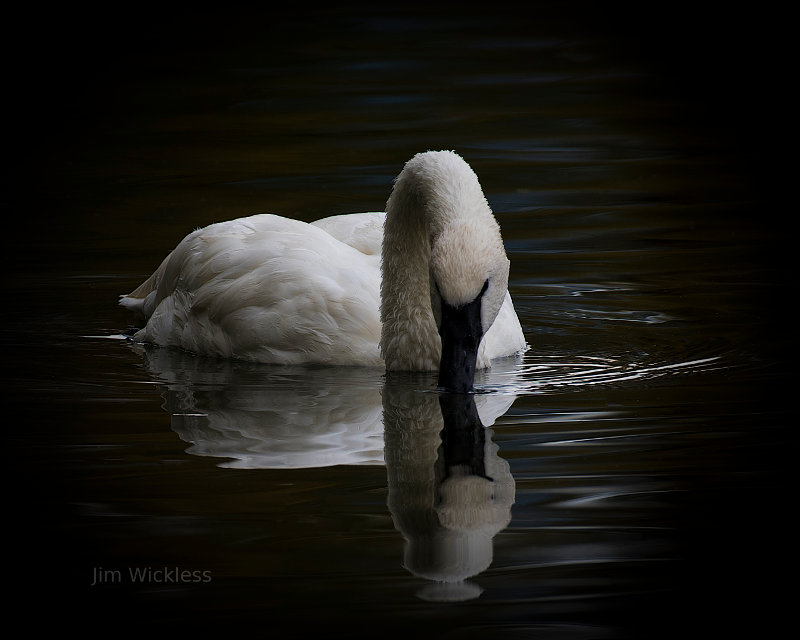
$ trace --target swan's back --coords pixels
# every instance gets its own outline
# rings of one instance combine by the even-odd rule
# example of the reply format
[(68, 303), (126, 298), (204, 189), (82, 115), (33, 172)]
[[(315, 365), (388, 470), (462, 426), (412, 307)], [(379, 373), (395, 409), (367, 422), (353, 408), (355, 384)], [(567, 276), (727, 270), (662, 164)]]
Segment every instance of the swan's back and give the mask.
[(350, 246), (367, 255), (379, 256), (381, 251), (385, 213), (381, 212), (345, 214), (331, 216), (312, 222), (311, 224), (325, 231), (338, 240)]
[[(361, 251), (317, 226), (277, 216), (265, 214), (211, 225), (188, 235), (145, 283), (120, 302), (143, 316), (147, 325), (134, 336), (137, 340), (181, 348), (206, 355), (282, 364), (304, 363), (378, 365), (381, 361), (377, 345), (380, 333), (379, 308), (379, 256)], [(380, 214), (366, 214), (349, 222), (365, 227), (379, 225)], [(338, 224), (339, 235), (346, 235), (344, 222)]]

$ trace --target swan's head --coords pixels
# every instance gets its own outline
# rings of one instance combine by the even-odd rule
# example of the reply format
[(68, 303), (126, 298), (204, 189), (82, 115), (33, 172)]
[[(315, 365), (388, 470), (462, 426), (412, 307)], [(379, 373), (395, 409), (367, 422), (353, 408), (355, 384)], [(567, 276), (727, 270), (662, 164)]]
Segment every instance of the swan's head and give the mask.
[[(382, 257), (381, 311), (383, 326), (381, 347), (389, 369), (415, 368), (421, 364), (432, 369), (440, 343), (439, 386), (449, 391), (464, 393), (472, 390), (481, 340), (495, 320), (507, 294), (509, 263), (504, 250), (500, 230), (473, 170), (458, 154), (448, 151), (431, 151), (418, 154), (408, 161), (397, 178), (386, 208)], [(426, 290), (429, 284), (431, 317), (427, 313)], [(441, 340), (436, 340), (430, 320), (434, 320)], [(414, 340), (405, 338), (410, 333)]]
[(442, 348), (439, 372), (439, 386), (448, 391), (462, 393), (472, 391), (479, 347), (482, 339), (495, 320), (504, 301), (508, 285), (509, 263), (504, 250), (497, 223), (489, 211), (488, 215), (469, 216), (452, 220), (442, 227), (440, 233), (432, 239), (430, 263), (431, 293), (431, 306), (441, 340)]

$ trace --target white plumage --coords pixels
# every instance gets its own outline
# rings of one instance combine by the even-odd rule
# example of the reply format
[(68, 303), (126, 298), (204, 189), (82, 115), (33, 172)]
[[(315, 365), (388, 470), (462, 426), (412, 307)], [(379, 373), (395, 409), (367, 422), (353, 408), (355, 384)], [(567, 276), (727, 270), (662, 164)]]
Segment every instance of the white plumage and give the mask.
[(143, 326), (134, 336), (135, 340), (180, 348), (203, 355), (277, 364), (386, 365), (388, 369), (434, 370), (439, 367), (441, 352), (439, 308), (443, 302), (458, 307), (473, 299), (482, 304), (480, 315), (484, 333), (477, 359), (478, 368), (487, 367), (491, 359), (511, 355), (525, 349), (525, 341), (507, 289), (508, 265), (498, 227), (471, 168), (453, 152), (427, 152), (413, 157), (399, 175), (385, 212), (333, 216), (310, 224), (273, 215), (264, 214), (211, 225), (188, 234), (149, 279), (119, 302), (136, 313)]

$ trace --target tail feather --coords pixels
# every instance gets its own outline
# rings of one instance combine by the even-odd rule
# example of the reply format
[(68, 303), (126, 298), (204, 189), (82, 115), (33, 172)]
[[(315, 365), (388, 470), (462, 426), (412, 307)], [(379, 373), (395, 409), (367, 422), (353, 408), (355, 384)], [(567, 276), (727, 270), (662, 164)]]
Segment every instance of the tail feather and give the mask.
[(154, 299), (167, 264), (171, 255), (171, 252), (162, 262), (160, 266), (153, 273), (150, 277), (130, 293), (121, 295), (119, 300), (119, 304), (132, 312), (138, 323), (142, 326), (146, 323), (152, 313), (154, 305)]

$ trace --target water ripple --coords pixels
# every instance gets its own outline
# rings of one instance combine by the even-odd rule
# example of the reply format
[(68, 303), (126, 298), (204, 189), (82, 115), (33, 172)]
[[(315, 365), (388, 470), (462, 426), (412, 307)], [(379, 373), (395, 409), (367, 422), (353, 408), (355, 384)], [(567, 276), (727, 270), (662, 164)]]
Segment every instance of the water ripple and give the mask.
[(522, 394), (546, 394), (604, 385), (613, 385), (635, 381), (646, 381), (666, 376), (699, 373), (724, 368), (722, 355), (687, 359), (674, 362), (640, 361), (616, 357), (606, 357), (571, 355), (542, 356), (526, 354), (514, 368), (502, 366), (489, 371), (478, 386), (481, 391)]

